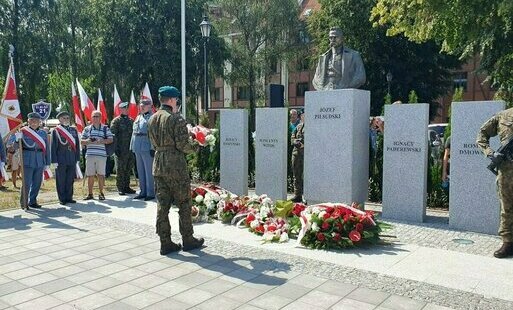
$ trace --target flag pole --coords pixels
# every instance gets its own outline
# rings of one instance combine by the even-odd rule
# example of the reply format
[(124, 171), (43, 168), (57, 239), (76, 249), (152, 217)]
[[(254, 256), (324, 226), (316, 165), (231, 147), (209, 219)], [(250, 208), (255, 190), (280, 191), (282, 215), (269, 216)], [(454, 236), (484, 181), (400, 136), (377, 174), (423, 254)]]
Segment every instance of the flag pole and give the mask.
[(182, 67), (181, 68), (182, 78), (181, 82), (182, 96), (182, 116), (186, 121), (186, 70), (185, 35), (185, 0), (181, 0), (181, 63)]

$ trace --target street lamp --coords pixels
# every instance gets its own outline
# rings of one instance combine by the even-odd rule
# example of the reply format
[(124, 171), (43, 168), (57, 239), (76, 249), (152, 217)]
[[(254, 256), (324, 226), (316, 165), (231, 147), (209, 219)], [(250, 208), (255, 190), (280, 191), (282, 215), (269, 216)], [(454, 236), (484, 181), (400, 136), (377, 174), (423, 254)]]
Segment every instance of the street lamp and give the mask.
[(204, 83), (203, 104), (205, 112), (209, 111), (208, 110), (208, 58), (207, 45), (209, 38), (212, 25), (211, 24), (208, 20), (207, 16), (203, 16), (203, 21), (199, 24), (201, 30), (202, 36), (204, 40)]
[(387, 74), (386, 73), (386, 78), (388, 86), (388, 95), (390, 98), (391, 94), (390, 91), (391, 86), (391, 82), (393, 78), (393, 76), (391, 72), (389, 70)]

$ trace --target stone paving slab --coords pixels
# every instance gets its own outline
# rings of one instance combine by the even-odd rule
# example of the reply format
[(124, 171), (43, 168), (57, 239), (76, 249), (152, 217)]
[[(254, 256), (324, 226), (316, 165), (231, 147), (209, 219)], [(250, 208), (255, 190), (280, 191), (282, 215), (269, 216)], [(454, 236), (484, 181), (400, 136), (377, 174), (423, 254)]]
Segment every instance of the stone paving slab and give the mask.
[[(512, 309), (511, 302), (481, 295), (388, 276), (276, 251), (266, 246), (252, 247), (219, 239), (207, 238), (207, 248), (191, 253), (182, 252), (164, 257), (158, 255), (158, 243), (153, 226), (85, 212), (77, 213), (63, 209), (44, 209), (35, 214), (12, 211), (0, 213), (0, 238), (4, 250), (29, 245), (32, 250), (0, 252), (0, 259), (6, 262), (0, 270), (0, 308), (31, 309), (169, 309), (169, 304), (174, 309), (222, 309), (309, 309), (314, 308), (325, 309), (441, 309), (439, 305), (459, 309)], [(31, 264), (31, 258), (24, 260), (15, 255), (28, 251), (37, 253), (33, 258), (38, 264)], [(23, 270), (31, 270), (12, 279), (7, 274)], [(113, 252), (119, 244), (133, 245)], [(12, 243), (30, 239), (21, 245)], [(64, 237), (66, 242), (54, 241)], [(33, 275), (34, 269), (42, 272)], [(488, 285), (494, 285), (492, 277)], [(121, 253), (115, 260), (113, 255)], [(31, 283), (30, 278), (39, 280)]]

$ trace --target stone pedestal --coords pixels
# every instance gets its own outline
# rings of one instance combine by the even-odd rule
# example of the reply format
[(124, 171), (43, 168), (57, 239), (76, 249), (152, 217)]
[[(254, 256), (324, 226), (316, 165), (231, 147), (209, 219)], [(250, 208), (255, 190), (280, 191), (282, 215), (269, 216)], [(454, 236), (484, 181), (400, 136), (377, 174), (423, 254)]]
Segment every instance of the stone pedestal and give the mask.
[(263, 194), (267, 194), (271, 199), (275, 200), (279, 199), (284, 200), (287, 198), (287, 162), (288, 108), (258, 108), (256, 111), (256, 124), (255, 155), (256, 161), (255, 166), (256, 170), (255, 174), (256, 192), (258, 195)]
[(237, 195), (247, 195), (248, 191), (248, 111), (241, 109), (221, 110), (220, 121), (220, 186), (232, 192)]
[[(476, 137), (482, 124), (496, 113), (504, 109), (504, 101), (483, 101), (481, 102), (454, 102), (451, 107), (451, 148), (450, 171), (450, 194), (449, 223), (452, 228), (490, 234), (497, 234), (499, 223), (499, 203), (496, 189), (495, 176), (486, 168), (490, 161), (485, 157), (476, 144)], [(490, 140), (493, 149), (497, 149), (499, 145), (499, 140), (495, 137)]]
[(309, 204), (324, 202), (341, 202), (350, 204), (352, 202), (364, 203), (368, 195), (369, 128), (370, 98), (370, 91), (352, 89), (342, 89), (344, 90), (321, 91), (311, 91), (305, 93), (305, 147), (304, 170), (304, 194)]
[(429, 104), (402, 104), (400, 105), (386, 105), (385, 110), (385, 125), (383, 155), (383, 218), (412, 222), (423, 222), (426, 214), (428, 154), (428, 142)]

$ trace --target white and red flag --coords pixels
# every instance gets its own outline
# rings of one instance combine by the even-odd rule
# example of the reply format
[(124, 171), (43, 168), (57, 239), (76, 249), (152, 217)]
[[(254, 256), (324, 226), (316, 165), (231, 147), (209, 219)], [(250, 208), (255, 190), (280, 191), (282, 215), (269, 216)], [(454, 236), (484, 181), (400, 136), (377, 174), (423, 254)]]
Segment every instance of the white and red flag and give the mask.
[(113, 93), (114, 101), (114, 117), (116, 117), (120, 115), (121, 114), (119, 108), (119, 104), (122, 102), (120, 98), (119, 94), (117, 90), (116, 85), (114, 85), (114, 95)]
[(102, 96), (101, 91), (102, 90), (98, 89), (98, 95), (97, 110), (99, 110), (102, 114), (102, 118), (101, 123), (103, 124), (107, 124), (108, 121), (106, 107), (105, 108), (105, 103)]
[(146, 99), (148, 99), (152, 101), (152, 110), (154, 114), (156, 111), (156, 109), (154, 105), (153, 106), (153, 101), (149, 87), (148, 83), (146, 81), (146, 83), (141, 96), (141, 100)]
[(82, 133), (85, 126), (80, 107), (79, 101), (73, 82), (72, 83), (72, 99), (74, 114), (75, 123), (78, 133)]
[(15, 76), (14, 67), (12, 58), (11, 58), (8, 72), (5, 84), (2, 101), (0, 105), (0, 138), (5, 139), (17, 130), (22, 124), (22, 116), (18, 99), (17, 94)]
[(132, 89), (129, 105), (129, 109), (128, 114), (129, 112), (129, 116), (133, 121), (138, 116), (139, 112), (138, 106), (135, 100), (135, 98), (133, 90)]
[(77, 79), (76, 81), (79, 94), (80, 102), (82, 111), (84, 112), (84, 115), (87, 119), (91, 121), (91, 117), (92, 113), (95, 109), (95, 108), (91, 100), (90, 100), (82, 86)]

